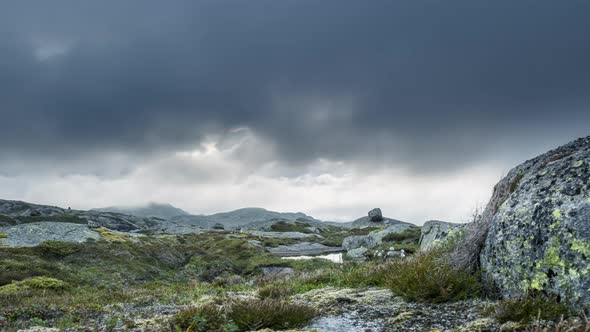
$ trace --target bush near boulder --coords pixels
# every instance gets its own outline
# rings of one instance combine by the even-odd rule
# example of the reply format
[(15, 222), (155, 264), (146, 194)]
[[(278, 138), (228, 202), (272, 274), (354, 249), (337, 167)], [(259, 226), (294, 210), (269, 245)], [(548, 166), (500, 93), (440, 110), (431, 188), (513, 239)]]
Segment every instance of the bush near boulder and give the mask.
[(480, 290), (480, 285), (477, 277), (467, 272), (456, 269), (450, 265), (446, 257), (446, 253), (439, 250), (432, 250), (419, 253), (404, 259), (398, 259), (390, 263), (389, 269), (390, 273), (386, 275), (385, 284), (396, 294), (401, 296), (410, 301), (440, 302), (455, 301), (477, 296)]
[(494, 306), (484, 309), (484, 313), (496, 319), (501, 322), (508, 322), (508, 321), (524, 323), (528, 323), (539, 320), (544, 320), (555, 321), (572, 316), (573, 313), (566, 304), (558, 302), (555, 298), (549, 298), (538, 293), (532, 293), (522, 298), (503, 300)]

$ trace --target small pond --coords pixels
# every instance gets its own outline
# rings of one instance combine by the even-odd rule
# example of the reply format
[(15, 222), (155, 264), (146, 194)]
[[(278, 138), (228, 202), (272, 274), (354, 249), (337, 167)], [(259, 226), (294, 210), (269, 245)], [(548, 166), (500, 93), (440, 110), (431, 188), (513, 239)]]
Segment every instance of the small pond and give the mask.
[(317, 258), (326, 259), (336, 263), (343, 263), (343, 253), (333, 253), (329, 254), (322, 255), (308, 256), (300, 256), (282, 257), (283, 259), (298, 260), (302, 260), (313, 259)]

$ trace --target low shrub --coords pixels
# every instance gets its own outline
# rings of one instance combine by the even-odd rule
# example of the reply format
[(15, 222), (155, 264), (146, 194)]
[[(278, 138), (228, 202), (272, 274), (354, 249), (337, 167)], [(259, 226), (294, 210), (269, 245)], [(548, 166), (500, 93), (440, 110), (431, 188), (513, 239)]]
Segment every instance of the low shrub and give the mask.
[(229, 319), (236, 324), (240, 331), (244, 331), (259, 330), (265, 328), (277, 330), (294, 329), (303, 327), (317, 314), (315, 310), (309, 306), (291, 303), (285, 300), (268, 299), (258, 300), (237, 300), (232, 302), (229, 306), (227, 314)]
[(237, 327), (230, 322), (228, 322), (224, 308), (214, 303), (207, 303), (202, 305), (190, 307), (183, 309), (173, 317), (171, 324), (174, 329), (178, 330), (178, 328), (188, 332), (225, 332), (236, 331)]
[(293, 290), (290, 286), (283, 284), (271, 284), (262, 287), (258, 289), (257, 294), (259, 298), (264, 299), (284, 299), (288, 297), (293, 294)]
[(42, 277), (37, 277), (23, 280), (18, 283), (26, 287), (34, 289), (41, 289), (60, 290), (66, 288), (66, 283), (61, 280), (53, 278), (40, 276)]
[(566, 304), (557, 301), (539, 294), (533, 293), (521, 298), (501, 300), (498, 304), (484, 309), (484, 314), (492, 317), (501, 322), (506, 322), (510, 321), (514, 322), (527, 323), (537, 320), (545, 320), (556, 321), (562, 318), (572, 316), (572, 312)]
[(38, 245), (36, 248), (43, 256), (56, 258), (60, 258), (68, 256), (77, 252), (81, 249), (80, 245), (78, 244), (66, 242), (56, 241), (47, 241)]
[(65, 289), (67, 285), (64, 281), (58, 279), (47, 277), (37, 277), (19, 281), (15, 281), (9, 284), (0, 287), (0, 296), (5, 298), (10, 297), (17, 297), (30, 296), (31, 291), (38, 290), (47, 290), (56, 291)]
[(392, 261), (389, 266), (390, 273), (387, 274), (385, 284), (395, 293), (411, 301), (440, 302), (455, 301), (478, 295), (480, 290), (480, 285), (476, 276), (464, 271), (458, 271), (449, 264), (446, 257), (443, 252), (436, 250), (430, 250), (402, 259)]
[(172, 328), (195, 332), (207, 331), (216, 332), (243, 331), (252, 331), (267, 328), (279, 330), (298, 328), (305, 325), (316, 315), (316, 311), (308, 306), (290, 303), (284, 300), (272, 299), (251, 299), (233, 300), (226, 299), (227, 303), (223, 305), (213, 302), (194, 307), (190, 307), (182, 310), (171, 319)]
[(124, 242), (130, 239), (129, 235), (118, 233), (104, 227), (101, 227), (92, 229), (94, 231), (100, 234), (102, 240), (108, 241), (111, 242)]

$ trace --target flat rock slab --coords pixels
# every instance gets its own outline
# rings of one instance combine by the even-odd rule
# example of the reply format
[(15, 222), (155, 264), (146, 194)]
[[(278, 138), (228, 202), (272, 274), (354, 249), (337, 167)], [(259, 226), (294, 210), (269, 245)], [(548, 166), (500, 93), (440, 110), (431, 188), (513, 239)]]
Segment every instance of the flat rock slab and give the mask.
[(269, 252), (276, 255), (281, 256), (301, 256), (318, 255), (328, 253), (338, 252), (342, 251), (342, 247), (331, 247), (323, 245), (324, 244), (306, 242), (303, 242), (290, 245), (281, 245), (277, 247), (273, 248), (269, 248)]
[(31, 247), (36, 246), (45, 241), (58, 241), (79, 243), (84, 242), (89, 238), (97, 240), (101, 237), (99, 234), (89, 229), (87, 225), (71, 223), (55, 222), (36, 222), (0, 228), (0, 233), (6, 234), (7, 238), (0, 239), (0, 244), (16, 247)]
[(244, 232), (244, 233), (253, 235), (258, 236), (270, 238), (282, 238), (297, 239), (301, 239), (306, 238), (312, 236), (317, 236), (316, 234), (312, 234), (297, 232), (277, 232), (255, 231), (250, 231), (248, 232)]
[(363, 332), (408, 331), (420, 332), (425, 331), (458, 331), (462, 332), (485, 331), (499, 331), (499, 323), (481, 316), (481, 308), (492, 303), (477, 299), (439, 304), (407, 302), (386, 289), (360, 289), (336, 288), (328, 287), (293, 296), (292, 300), (296, 302), (314, 307), (320, 312), (319, 316), (304, 329), (324, 332), (343, 331)]

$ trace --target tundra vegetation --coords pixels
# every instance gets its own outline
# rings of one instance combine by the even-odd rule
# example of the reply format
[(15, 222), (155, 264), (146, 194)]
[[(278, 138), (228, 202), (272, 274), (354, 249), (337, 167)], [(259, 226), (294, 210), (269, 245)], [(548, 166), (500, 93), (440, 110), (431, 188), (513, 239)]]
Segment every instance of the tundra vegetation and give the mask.
[[(590, 298), (588, 258), (590, 254), (590, 137), (586, 137), (530, 160), (512, 170), (497, 184), (486, 208), (468, 226), (435, 228), (444, 231), (444, 238), (430, 233), (427, 250), (420, 250), (426, 230), (381, 216), (378, 209), (351, 224), (371, 227), (349, 229), (302, 219), (273, 222), (265, 232), (245, 232), (228, 229), (217, 229), (200, 233), (166, 234), (153, 227), (145, 234), (116, 231), (105, 226), (91, 228), (101, 236), (82, 243), (47, 241), (32, 247), (0, 246), (0, 330), (11, 331), (32, 326), (47, 326), (70, 330), (139, 331), (143, 330), (196, 331), (298, 330), (317, 327), (323, 319), (364, 320), (366, 329), (374, 329), (373, 321), (381, 324), (376, 330), (519, 331), (590, 331), (590, 323), (586, 320)], [(341, 264), (322, 259), (288, 260), (271, 254), (273, 248), (295, 245), (324, 247), (319, 244), (341, 247), (345, 243), (350, 257), (364, 260), (348, 260)], [(0, 218), (2, 225), (24, 224), (39, 221), (16, 214)], [(77, 223), (80, 212), (76, 215), (52, 216), (54, 222)], [(0, 234), (2, 242), (15, 239), (7, 226)]]
[[(324, 259), (286, 260), (272, 255), (251, 235), (228, 232), (215, 232), (199, 234), (130, 237), (102, 229), (97, 229), (102, 239), (78, 244), (55, 241), (45, 242), (33, 248), (0, 248), (0, 323), (5, 330), (36, 325), (75, 329), (93, 322), (108, 330), (133, 329), (138, 322), (125, 314), (112, 314), (121, 306), (158, 306), (174, 308), (169, 315), (162, 315), (152, 321), (159, 328), (174, 331), (246, 331), (267, 328), (274, 330), (302, 328), (320, 313), (318, 308), (291, 299), (296, 295), (323, 288), (390, 289), (393, 294), (411, 302), (438, 303), (463, 300), (481, 295), (478, 275), (454, 269), (446, 257), (454, 244), (439, 244), (431, 250), (385, 261), (378, 259), (359, 262), (353, 261), (337, 264)], [(521, 300), (502, 301), (481, 310), (500, 322), (513, 321), (524, 324), (538, 319), (557, 320), (572, 314), (565, 306), (532, 295)], [(387, 244), (417, 244), (416, 234), (414, 230), (386, 239)], [(265, 275), (261, 272), (264, 267), (290, 268), (294, 271), (290, 276)], [(351, 234), (368, 233), (354, 229)]]

